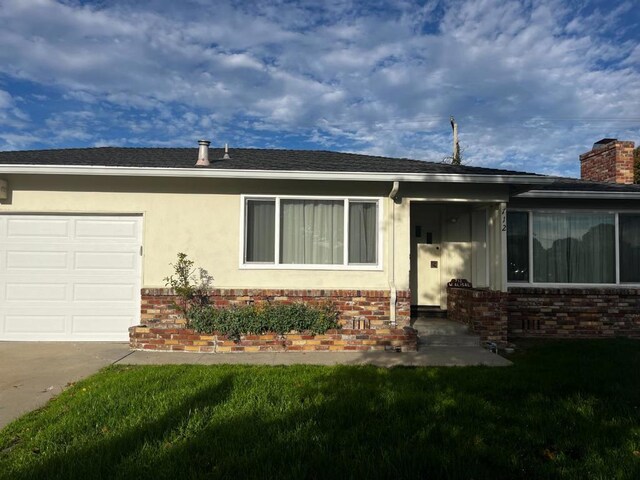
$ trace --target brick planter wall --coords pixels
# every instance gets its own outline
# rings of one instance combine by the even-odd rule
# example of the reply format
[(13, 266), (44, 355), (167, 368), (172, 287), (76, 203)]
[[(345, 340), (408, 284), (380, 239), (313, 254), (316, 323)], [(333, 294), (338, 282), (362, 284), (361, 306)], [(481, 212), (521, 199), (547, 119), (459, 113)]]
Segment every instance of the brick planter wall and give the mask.
[[(265, 302), (280, 303), (289, 303), (302, 302), (312, 305), (320, 305), (328, 301), (335, 305), (339, 313), (339, 321), (343, 327), (353, 329), (376, 329), (389, 327), (390, 303), (390, 292), (382, 290), (273, 290), (251, 289), (216, 289), (211, 292), (211, 303), (219, 307)], [(185, 324), (180, 315), (170, 306), (176, 298), (170, 289), (161, 288), (157, 289), (141, 289), (141, 323), (146, 324)], [(396, 306), (396, 326), (401, 327), (410, 326), (410, 291), (398, 291)]]
[(506, 294), (502, 292), (482, 289), (447, 287), (447, 318), (468, 325), (473, 333), (479, 335), (482, 341), (492, 341), (502, 345), (507, 344), (507, 321)]
[(590, 288), (586, 289), (564, 288), (528, 288), (518, 287), (509, 289), (507, 307), (509, 318), (508, 328), (510, 336), (525, 337), (608, 337), (619, 336), (640, 337), (640, 288)]
[(395, 350), (406, 351), (417, 351), (417, 332), (410, 327), (391, 329), (349, 329), (331, 330), (321, 335), (290, 334), (284, 335), (251, 335), (243, 336), (237, 341), (222, 335), (212, 335), (200, 334), (190, 329), (180, 328), (135, 326), (129, 329), (131, 348), (135, 350), (167, 351), (172, 352), (221, 353), (256, 352), (329, 351), (333, 352), (374, 351)]

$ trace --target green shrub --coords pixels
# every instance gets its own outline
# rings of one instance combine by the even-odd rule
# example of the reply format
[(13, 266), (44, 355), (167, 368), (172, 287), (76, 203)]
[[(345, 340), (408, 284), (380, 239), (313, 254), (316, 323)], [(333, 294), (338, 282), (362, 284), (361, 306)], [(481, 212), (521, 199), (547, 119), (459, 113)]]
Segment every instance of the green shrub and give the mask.
[(169, 264), (174, 269), (174, 273), (164, 279), (166, 286), (173, 289), (178, 299), (178, 302), (173, 302), (172, 306), (177, 310), (189, 321), (189, 316), (188, 312), (193, 308), (207, 306), (213, 278), (204, 268), (194, 268), (194, 262), (188, 258), (187, 254), (181, 252), (177, 254), (177, 262)]
[(226, 335), (232, 338), (237, 338), (241, 335), (270, 333), (285, 334), (293, 331), (321, 334), (330, 329), (339, 328), (337, 310), (330, 304), (326, 304), (319, 307), (312, 306), (302, 303), (292, 304), (266, 304), (241, 306), (226, 308), (216, 308), (210, 305), (193, 306), (187, 313), (190, 327), (201, 333), (210, 334), (215, 332)]

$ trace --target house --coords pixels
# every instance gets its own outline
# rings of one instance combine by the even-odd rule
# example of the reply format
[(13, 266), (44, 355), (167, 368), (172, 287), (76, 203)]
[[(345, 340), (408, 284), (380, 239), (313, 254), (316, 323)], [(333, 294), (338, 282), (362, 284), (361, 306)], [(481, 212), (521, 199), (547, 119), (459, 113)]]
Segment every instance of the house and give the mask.
[[(633, 183), (633, 143), (606, 138), (581, 158), (583, 179), (566, 179), (521, 172), (334, 152), (232, 148), (226, 152), (201, 141), (198, 148), (93, 148), (0, 152), (0, 340), (127, 340), (129, 327), (166, 316), (170, 298), (164, 281), (178, 252), (185, 252), (214, 276), (216, 304), (223, 305), (253, 301), (332, 301), (346, 326), (357, 329), (378, 329), (410, 325), (411, 308), (449, 310), (449, 317), (469, 323), (483, 338), (505, 343), (513, 336), (640, 335), (640, 188)], [(473, 288), (448, 283), (453, 279), (467, 279)]]

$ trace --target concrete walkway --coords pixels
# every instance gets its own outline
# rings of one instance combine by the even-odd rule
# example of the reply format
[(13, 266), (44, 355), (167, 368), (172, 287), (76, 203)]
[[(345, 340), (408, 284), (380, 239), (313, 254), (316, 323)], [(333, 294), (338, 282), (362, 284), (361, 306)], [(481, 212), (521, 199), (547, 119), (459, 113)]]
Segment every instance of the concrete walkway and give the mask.
[(300, 364), (321, 365), (363, 365), (368, 364), (382, 367), (405, 366), (468, 366), (472, 365), (505, 366), (512, 364), (509, 360), (476, 346), (422, 346), (419, 352), (404, 353), (384, 352), (361, 352), (357, 353), (329, 352), (246, 353), (230, 354), (210, 354), (130, 351), (127, 343), (99, 342), (0, 342), (0, 428), (21, 415), (42, 406), (50, 399), (61, 392), (70, 384), (95, 373), (102, 368), (111, 364), (144, 365), (185, 364), (209, 365), (222, 364), (286, 365)]
[(128, 343), (78, 342), (0, 342), (0, 428), (21, 415), (42, 406), (50, 399), (61, 392), (70, 383), (80, 380), (117, 361), (130, 353)]
[(446, 346), (442, 347), (432, 346), (423, 348), (418, 352), (395, 353), (391, 352), (361, 352), (357, 353), (345, 352), (296, 352), (274, 353), (239, 353), (213, 354), (157, 352), (136, 351), (118, 361), (117, 364), (144, 365), (177, 364), (193, 364), (204, 365), (227, 364), (291, 365), (296, 364), (323, 365), (363, 365), (368, 364), (382, 367), (405, 366), (472, 366), (476, 365), (497, 366), (507, 366), (512, 364), (509, 360), (479, 347), (459, 346)]

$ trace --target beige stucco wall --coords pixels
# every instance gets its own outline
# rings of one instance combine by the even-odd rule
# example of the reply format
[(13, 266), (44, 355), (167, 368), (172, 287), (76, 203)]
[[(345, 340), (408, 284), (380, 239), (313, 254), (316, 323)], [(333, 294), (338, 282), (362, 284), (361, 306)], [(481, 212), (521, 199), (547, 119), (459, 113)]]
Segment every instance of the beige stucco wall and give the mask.
[[(394, 202), (387, 197), (392, 187), (392, 182), (375, 182), (239, 180), (99, 176), (1, 175), (9, 184), (10, 198), (0, 206), (0, 212), (29, 213), (76, 213), (141, 214), (144, 218), (143, 286), (149, 288), (164, 286), (164, 277), (171, 273), (170, 262), (174, 261), (178, 252), (184, 252), (213, 275), (215, 286), (222, 288), (361, 289), (388, 289), (393, 283), (399, 291), (412, 287), (410, 280), (412, 229), (410, 219), (410, 204), (418, 202), (442, 202), (449, 199), (449, 211), (465, 211), (473, 204), (508, 200), (508, 186), (492, 185), (401, 183), (398, 201)], [(240, 269), (240, 228), (241, 194), (325, 195), (378, 197), (382, 199), (383, 211), (383, 270), (357, 270)], [(451, 245), (446, 246), (443, 258), (448, 277), (467, 274), (470, 245), (468, 232), (443, 231)], [(463, 222), (446, 228), (459, 229), (468, 224), (465, 213)], [(395, 268), (392, 273), (389, 268), (392, 251)]]
[[(409, 218), (407, 200), (395, 205), (395, 278), (389, 273), (388, 258), (392, 232), (390, 226), (392, 203), (387, 197), (392, 186), (391, 182), (378, 183), (191, 179), (68, 176), (12, 175), (2, 177), (8, 179), (10, 192), (9, 204), (0, 205), (0, 212), (43, 213), (98, 213), (121, 214), (135, 213), (144, 215), (143, 287), (164, 287), (163, 278), (170, 273), (169, 263), (174, 261), (178, 252), (184, 252), (213, 275), (215, 286), (223, 288), (362, 289), (389, 289), (390, 281), (394, 280), (398, 289), (407, 289), (409, 285)], [(324, 195), (373, 196), (383, 198), (383, 270), (371, 271), (312, 270), (279, 269), (257, 270), (239, 268), (240, 248), (240, 214), (242, 194)]]

